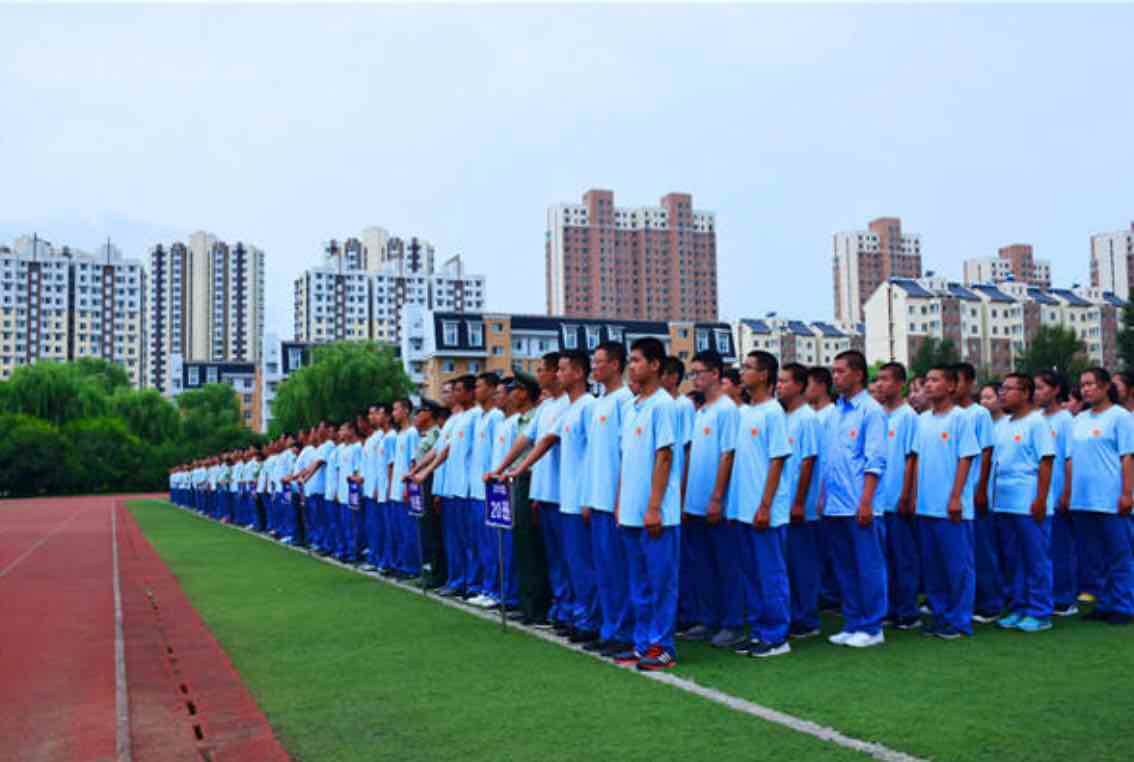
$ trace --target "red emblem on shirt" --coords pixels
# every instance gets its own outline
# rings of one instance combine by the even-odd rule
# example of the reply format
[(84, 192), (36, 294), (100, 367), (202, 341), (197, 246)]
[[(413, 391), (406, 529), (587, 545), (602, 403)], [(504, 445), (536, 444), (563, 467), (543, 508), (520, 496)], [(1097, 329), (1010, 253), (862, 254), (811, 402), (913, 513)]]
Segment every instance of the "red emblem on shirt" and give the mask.
[(751, 435), (754, 437), (758, 436), (759, 432), (759, 428), (754, 426), (751, 430)]
[(789, 444), (793, 444), (795, 443), (795, 439), (793, 436), (789, 436)]
[(941, 432), (941, 439), (946, 442), (949, 438), (949, 436), (948, 432)]
[(711, 427), (706, 426), (703, 430), (704, 435), (708, 436), (711, 432)]
[(1091, 435), (1096, 438), (1101, 437), (1102, 433), (1102, 431), (1101, 430), (1096, 428), (1092, 430)]
[(564, 428), (564, 432), (566, 433), (570, 433), (571, 429), (570, 425), (565, 425)]
[(643, 430), (642, 427), (639, 426), (635, 428), (635, 433), (636, 437), (641, 435)]
[(1018, 434), (1017, 434), (1013, 436), (1013, 441), (1018, 443), (1023, 441), (1022, 440), (1022, 435)]
[(463, 431), (457, 433), (459, 438), (463, 438)]
[(599, 415), (599, 420), (600, 424), (604, 424), (607, 420), (607, 416), (603, 415)]
[(849, 436), (852, 440), (856, 438), (858, 433), (856, 429), (851, 429), (849, 432)]
[(888, 431), (888, 437), (891, 438), (895, 438), (896, 434), (896, 430), (892, 429)]

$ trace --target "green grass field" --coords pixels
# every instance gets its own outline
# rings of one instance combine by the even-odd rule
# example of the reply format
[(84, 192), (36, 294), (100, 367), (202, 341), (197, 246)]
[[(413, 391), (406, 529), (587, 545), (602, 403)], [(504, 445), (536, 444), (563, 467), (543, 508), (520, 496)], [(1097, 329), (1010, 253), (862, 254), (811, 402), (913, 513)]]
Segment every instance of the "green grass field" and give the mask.
[[(160, 501), (131, 501), (130, 510), (234, 662), (286, 747), (300, 760), (486, 760), (833, 759), (866, 757), (723, 707), (515, 631), (502, 634), (498, 625), (175, 510)], [(1134, 754), (1134, 630), (1075, 621), (1058, 621), (1055, 631), (1029, 636), (981, 628), (971, 641), (944, 642), (909, 633), (888, 634), (887, 646), (862, 652), (837, 648), (817, 639), (796, 645), (792, 655), (765, 661), (745, 659), (700, 645), (681, 645), (680, 676), (910, 754), (942, 760), (1129, 760)]]

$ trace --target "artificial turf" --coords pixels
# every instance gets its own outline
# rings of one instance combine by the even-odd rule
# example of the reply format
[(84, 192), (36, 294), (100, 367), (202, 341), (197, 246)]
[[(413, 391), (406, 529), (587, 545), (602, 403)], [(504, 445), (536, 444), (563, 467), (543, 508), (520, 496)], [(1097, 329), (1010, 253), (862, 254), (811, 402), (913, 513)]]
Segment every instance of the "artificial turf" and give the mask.
[[(465, 614), (416, 595), (201, 520), (162, 501), (130, 501), (130, 510), (245, 680), (285, 747), (297, 760), (486, 760), (577, 760), (864, 759), (862, 755), (737, 712), (513, 630)], [(736, 672), (754, 685), (764, 681), (757, 665), (714, 654), (720, 672)]]

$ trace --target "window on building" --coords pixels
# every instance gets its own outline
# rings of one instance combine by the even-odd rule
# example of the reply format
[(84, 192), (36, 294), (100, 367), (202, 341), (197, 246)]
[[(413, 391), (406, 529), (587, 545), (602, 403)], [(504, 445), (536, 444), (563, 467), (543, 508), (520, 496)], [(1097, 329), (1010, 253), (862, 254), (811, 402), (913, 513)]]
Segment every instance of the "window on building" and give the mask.
[(442, 325), (443, 331), (442, 341), (445, 346), (457, 346), (459, 342), (458, 333), (458, 324), (454, 321), (443, 321)]
[[(699, 352), (708, 350), (710, 347), (709, 334), (708, 330), (701, 329), (696, 331), (695, 336), (695, 350)], [(687, 332), (682, 328), (680, 334), (684, 337)]]
[(565, 349), (572, 350), (578, 349), (578, 326), (573, 324), (565, 324), (562, 326), (563, 336), (563, 345)]
[(187, 384), (190, 386), (197, 386), (199, 383), (199, 370), (196, 366), (188, 368), (188, 375)]
[(218, 369), (214, 366), (210, 366), (206, 368), (206, 382), (211, 384), (212, 383), (216, 383), (218, 379)]
[(446, 373), (451, 373), (455, 371), (455, 363), (451, 360), (447, 360), (442, 363), (442, 371)]
[(716, 351), (723, 356), (728, 356), (730, 353), (730, 332), (723, 329), (715, 329), (714, 334), (716, 347)]
[(600, 326), (586, 326), (586, 344), (588, 350), (594, 350), (600, 343)]
[(484, 344), (484, 326), (482, 322), (476, 321), (468, 321), (467, 326), (470, 346), (475, 347), (482, 347)]

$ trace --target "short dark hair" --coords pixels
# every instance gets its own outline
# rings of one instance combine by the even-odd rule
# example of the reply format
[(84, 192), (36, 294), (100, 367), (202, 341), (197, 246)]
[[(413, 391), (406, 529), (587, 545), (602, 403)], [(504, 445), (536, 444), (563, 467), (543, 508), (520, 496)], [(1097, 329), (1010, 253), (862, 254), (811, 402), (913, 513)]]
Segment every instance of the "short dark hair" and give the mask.
[(582, 372), (585, 377), (589, 376), (591, 368), (590, 357), (586, 352), (576, 349), (566, 350), (560, 354), (559, 362), (566, 360), (572, 365)]
[(718, 379), (722, 376), (723, 362), (719, 353), (711, 349), (707, 349), (696, 353), (692, 358), (692, 362), (701, 363), (705, 368), (716, 372)]
[(735, 366), (729, 366), (722, 369), (721, 374), (721, 378), (726, 378), (735, 386), (741, 386), (740, 373), (739, 369)]
[(620, 372), (625, 370), (627, 353), (625, 345), (621, 342), (611, 341), (607, 341), (598, 345), (594, 351), (602, 350), (608, 359), (617, 363)]
[(777, 380), (779, 368), (779, 363), (776, 357), (772, 354), (763, 350), (754, 350), (748, 353), (747, 357), (754, 360), (756, 363), (758, 370), (766, 372), (769, 385), (774, 385)]
[(548, 368), (557, 369), (561, 355), (556, 351), (546, 353), (542, 357), (543, 367)]
[(833, 384), (832, 374), (828, 368), (821, 366), (814, 366), (808, 370), (808, 381), (813, 381), (818, 384), (822, 385), (825, 389), (828, 397), (833, 396), (832, 390)]
[(530, 402), (534, 403), (539, 399), (540, 391), (538, 384), (527, 378), (523, 378), (517, 377), (515, 383), (515, 387), (525, 391)]
[(684, 363), (676, 356), (670, 355), (665, 358), (662, 367), (662, 371), (663, 375), (670, 375), (672, 374), (677, 376), (677, 383), (680, 385), (684, 379), (685, 373)]
[(467, 391), (471, 391), (475, 389), (475, 385), (476, 377), (471, 374), (466, 374), (453, 379), (453, 383), (462, 387)]
[(1017, 372), (1013, 372), (1005, 375), (1005, 380), (1012, 379), (1019, 381), (1023, 386), (1028, 399), (1031, 400), (1034, 394), (1035, 385), (1032, 377), (1027, 374)]
[(376, 410), (379, 411), (384, 412), (388, 415), (391, 411), (391, 406), (387, 403), (375, 403), (370, 405), (369, 410), (372, 411)]
[(1056, 401), (1063, 402), (1067, 400), (1067, 382), (1063, 375), (1054, 370), (1042, 370), (1034, 373), (1034, 378), (1041, 380), (1047, 385), (1056, 389)]
[(852, 371), (856, 371), (860, 373), (864, 384), (868, 381), (868, 375), (866, 359), (862, 352), (852, 349), (842, 351), (836, 355), (835, 361), (843, 360)]
[(886, 362), (879, 369), (879, 373), (886, 372), (892, 375), (898, 382), (905, 383), (907, 379), (907, 374), (905, 366), (899, 362)]
[(413, 407), (411, 400), (407, 398), (400, 398), (395, 400), (393, 404), (394, 406), (401, 405), (403, 406), (407, 413), (412, 413)]
[(976, 372), (975, 368), (971, 363), (965, 362), (959, 362), (952, 365), (959, 378), (962, 377), (967, 381), (974, 381), (976, 377)]
[(998, 396), (1002, 384), (998, 381), (990, 381), (981, 386), (981, 392), (986, 388), (991, 388)]
[(808, 378), (808, 370), (806, 366), (796, 362), (792, 362), (784, 365), (781, 370), (789, 374), (795, 383), (805, 386)]
[(959, 372), (956, 364), (941, 364), (930, 367), (929, 372), (938, 371), (942, 373), (949, 382), (957, 383), (959, 376)]
[(631, 351), (638, 351), (648, 363), (657, 362), (660, 374), (663, 367), (666, 356), (664, 347), (661, 341), (653, 337), (643, 337), (635, 340), (631, 347)]
[(494, 388), (500, 384), (500, 377), (494, 372), (481, 372), (476, 378), (481, 381), (485, 382), (489, 386)]

